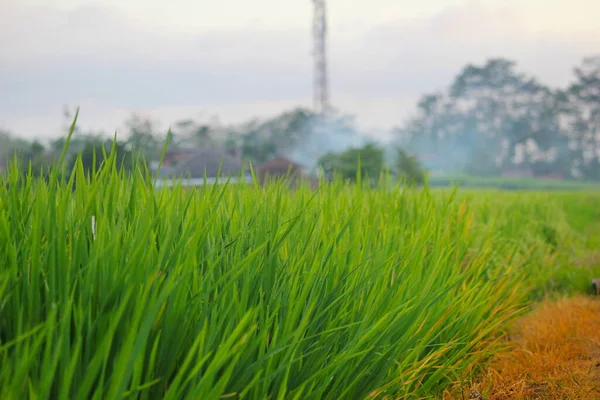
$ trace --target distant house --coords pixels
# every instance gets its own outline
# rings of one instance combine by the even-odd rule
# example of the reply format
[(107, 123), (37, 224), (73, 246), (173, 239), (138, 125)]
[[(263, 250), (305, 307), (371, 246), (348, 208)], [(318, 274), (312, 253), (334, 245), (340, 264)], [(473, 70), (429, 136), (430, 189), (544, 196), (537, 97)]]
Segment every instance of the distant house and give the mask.
[(168, 151), (163, 160), (163, 167), (170, 168), (175, 167), (182, 162), (187, 160), (194, 154), (194, 150), (188, 149), (176, 149), (171, 151)]
[(286, 177), (294, 178), (302, 176), (302, 166), (287, 159), (282, 157), (278, 157), (274, 159), (258, 165), (257, 168), (259, 179), (262, 185), (268, 178), (275, 179)]
[(283, 157), (278, 157), (274, 159), (258, 165), (257, 168), (259, 181), (262, 186), (270, 180), (274, 180), (283, 179), (287, 180), (291, 187), (295, 187), (300, 181), (308, 182), (313, 188), (318, 186), (318, 181), (305, 176), (303, 166)]
[(228, 180), (232, 183), (241, 181), (247, 183), (251, 183), (252, 179), (249, 172), (245, 172), (244, 177), (240, 179), (244, 165), (239, 154), (236, 150), (210, 149), (201, 149), (189, 150), (175, 150), (166, 154), (163, 160), (163, 166), (159, 172), (159, 178), (156, 183), (157, 187), (172, 186), (181, 180), (182, 186), (190, 186), (192, 187), (201, 186), (205, 183), (214, 183), (217, 181), (225, 182)]

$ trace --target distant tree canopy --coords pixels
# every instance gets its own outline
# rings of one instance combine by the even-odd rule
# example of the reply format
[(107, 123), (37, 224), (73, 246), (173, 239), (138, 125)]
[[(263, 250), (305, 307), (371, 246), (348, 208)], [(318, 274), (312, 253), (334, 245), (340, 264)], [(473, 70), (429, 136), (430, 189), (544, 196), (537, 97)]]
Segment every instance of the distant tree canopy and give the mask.
[[(110, 156), (113, 146), (113, 142), (108, 140), (89, 140), (84, 145), (80, 152), (72, 155), (67, 170), (72, 171), (76, 164), (78, 157), (81, 156), (82, 165), (85, 173), (88, 174), (98, 170), (106, 158)], [(122, 142), (117, 142), (114, 149), (116, 153), (116, 159), (117, 167), (127, 170), (131, 169), (133, 162), (133, 155), (131, 151), (126, 148), (126, 144)]]
[(461, 171), (477, 175), (496, 175), (518, 167), (529, 168), (535, 176), (554, 174), (569, 177), (584, 177), (590, 179), (599, 179), (598, 159), (600, 147), (600, 57), (586, 59), (575, 70), (575, 82), (565, 90), (554, 90), (545, 86), (532, 77), (516, 71), (514, 62), (502, 58), (490, 59), (483, 66), (467, 65), (445, 91), (424, 96), (418, 104), (417, 113), (406, 125), (395, 130), (399, 141), (414, 153), (438, 153), (437, 169), (454, 172)]
[(343, 178), (347, 180), (356, 180), (359, 170), (362, 178), (366, 178), (377, 179), (386, 166), (385, 165), (383, 150), (373, 143), (370, 143), (361, 148), (351, 148), (343, 152), (337, 153), (328, 153), (320, 158), (319, 163), (325, 176), (330, 179), (337, 173)]
[(311, 130), (311, 123), (316, 116), (312, 111), (302, 108), (298, 108), (290, 111), (285, 112), (265, 121), (260, 122), (256, 120), (251, 121), (240, 127), (238, 134), (241, 138), (241, 149), (245, 159), (255, 164), (265, 162), (274, 157), (279, 153), (288, 151), (292, 149), (297, 145), (298, 141), (310, 134)]
[(405, 150), (397, 146), (396, 150), (395, 167), (392, 171), (407, 183), (420, 185), (424, 183), (426, 178), (426, 171), (416, 156), (410, 154)]
[(0, 160), (4, 160), (6, 166), (11, 165), (16, 155), (21, 171), (25, 173), (29, 171), (31, 166), (31, 172), (35, 175), (40, 174), (44, 169), (48, 169), (50, 162), (46, 149), (40, 141), (34, 140), (30, 142), (13, 136), (10, 132), (4, 131), (0, 131)]
[(125, 142), (136, 155), (140, 155), (149, 162), (155, 160), (159, 155), (158, 150), (160, 143), (155, 122), (136, 114), (133, 114), (124, 122), (129, 131), (127, 140)]
[[(391, 172), (409, 181), (421, 183), (425, 180), (425, 167), (432, 172), (463, 173), (476, 176), (495, 176), (524, 171), (537, 177), (551, 176), (575, 179), (600, 180), (600, 56), (585, 58), (574, 70), (572, 83), (565, 89), (551, 89), (530, 75), (518, 71), (515, 61), (495, 57), (480, 65), (466, 65), (445, 89), (423, 96), (418, 103), (414, 116), (401, 126), (394, 129), (395, 144), (384, 149), (357, 139), (357, 131), (349, 118), (336, 116), (326, 120), (306, 108), (296, 108), (263, 120), (255, 119), (239, 125), (224, 125), (216, 118), (201, 122), (190, 119), (179, 120), (171, 128), (170, 147), (222, 147), (238, 149), (244, 159), (256, 165), (282, 155), (292, 155), (309, 169), (319, 163), (327, 175), (337, 171), (346, 178), (353, 179), (358, 171), (357, 161), (360, 155), (362, 174), (374, 177), (389, 164)], [(24, 170), (31, 166), (34, 174), (46, 168), (61, 154), (65, 144), (65, 134), (46, 143), (21, 139), (5, 131), (0, 131), (0, 163), (6, 167), (16, 152)], [(122, 155), (134, 153), (150, 163), (158, 160), (165, 142), (166, 132), (159, 133), (158, 124), (148, 117), (132, 114), (125, 122), (125, 129), (118, 142), (119, 160), (125, 161)], [(86, 167), (91, 169), (91, 149), (106, 147), (108, 137), (96, 132), (83, 132), (76, 125), (68, 150), (67, 160), (73, 160), (80, 152), (84, 158)], [(65, 133), (71, 124), (73, 113), (65, 108)]]
[(318, 162), (325, 178), (332, 179), (336, 174), (346, 180), (354, 181), (360, 172), (362, 179), (369, 179), (373, 181), (377, 180), (382, 172), (388, 171), (392, 174), (400, 178), (405, 182), (411, 184), (423, 184), (425, 180), (425, 171), (420, 163), (416, 158), (401, 148), (397, 147), (393, 166), (387, 165), (384, 154), (384, 149), (373, 143), (368, 143), (362, 147), (356, 148), (351, 148), (345, 151), (337, 153), (328, 153), (321, 157)]

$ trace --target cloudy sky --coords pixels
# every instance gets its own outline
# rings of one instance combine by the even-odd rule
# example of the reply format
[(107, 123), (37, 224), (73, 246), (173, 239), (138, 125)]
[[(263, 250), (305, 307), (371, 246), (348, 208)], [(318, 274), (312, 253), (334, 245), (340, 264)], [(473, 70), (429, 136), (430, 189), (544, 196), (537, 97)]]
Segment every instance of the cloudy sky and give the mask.
[[(61, 128), (63, 105), (81, 106), (81, 126), (112, 132), (134, 111), (160, 120), (162, 129), (180, 118), (206, 119), (217, 114), (223, 122), (237, 122), (256, 116), (265, 117), (298, 105), (310, 106), (312, 86), (311, 31), (312, 2), (308, 0), (103, 0), (0, 0), (0, 127), (21, 135), (44, 138), (58, 135)], [(488, 57), (503, 56), (516, 60), (523, 71), (531, 72), (552, 86), (568, 84), (573, 66), (600, 49), (600, 1), (596, 0), (351, 0), (329, 0), (331, 92), (333, 104), (346, 113), (356, 114), (358, 123), (365, 128), (385, 128), (399, 123), (412, 112), (419, 95), (444, 87), (466, 63), (483, 63)]]

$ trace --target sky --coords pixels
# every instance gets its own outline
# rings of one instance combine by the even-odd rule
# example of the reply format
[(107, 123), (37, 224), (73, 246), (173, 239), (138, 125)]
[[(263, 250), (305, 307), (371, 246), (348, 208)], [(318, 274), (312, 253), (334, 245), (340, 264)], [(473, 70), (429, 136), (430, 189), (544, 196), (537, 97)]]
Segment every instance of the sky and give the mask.
[[(177, 120), (193, 118), (203, 122), (216, 115), (224, 123), (238, 123), (255, 117), (266, 118), (297, 106), (311, 107), (312, 97), (311, 21), (313, 8), (311, 0), (173, 0), (169, 1), (135, 0), (0, 0), (0, 128), (31, 138), (51, 138), (61, 134), (64, 107), (80, 107), (80, 127), (113, 133), (132, 112), (153, 118), (164, 131)], [(530, 73), (552, 86), (566, 86), (571, 79), (573, 67), (600, 49), (600, 26), (594, 18), (600, 14), (600, 0), (429, 0), (411, 1), (389, 0), (328, 0), (330, 87), (332, 104), (342, 112), (354, 115), (361, 129), (380, 133), (402, 122), (414, 112), (419, 96), (445, 88), (467, 63), (482, 64), (490, 57), (506, 57), (517, 62), (520, 71)]]

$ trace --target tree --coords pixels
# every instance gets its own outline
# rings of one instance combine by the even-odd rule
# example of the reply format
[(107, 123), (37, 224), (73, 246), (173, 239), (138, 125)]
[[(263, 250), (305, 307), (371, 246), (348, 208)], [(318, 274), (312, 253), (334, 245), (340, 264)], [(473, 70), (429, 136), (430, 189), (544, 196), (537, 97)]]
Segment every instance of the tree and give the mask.
[(31, 144), (31, 149), (30, 151), (32, 156), (38, 156), (44, 153), (45, 152), (45, 148), (44, 145), (37, 140), (34, 140)]
[(338, 153), (328, 153), (319, 158), (318, 163), (327, 179), (332, 179), (335, 174), (339, 174), (343, 179), (352, 181), (356, 179), (360, 170), (361, 177), (376, 180), (385, 168), (384, 153), (382, 149), (371, 142), (360, 148), (351, 148), (345, 151)]
[(15, 142), (12, 134), (8, 131), (4, 130), (0, 130), (0, 159), (8, 163), (14, 154), (15, 150), (17, 150), (15, 147)]
[(50, 151), (54, 154), (60, 154), (63, 150), (66, 143), (66, 137), (59, 137), (50, 141)]
[(394, 172), (398, 176), (406, 180), (408, 183), (420, 185), (425, 182), (426, 175), (424, 169), (416, 156), (410, 154), (405, 150), (399, 147), (397, 149), (396, 163)]
[(532, 78), (516, 71), (514, 62), (500, 58), (488, 60), (483, 66), (466, 65), (445, 92), (424, 96), (418, 104), (418, 115), (397, 132), (410, 151), (421, 153), (432, 150), (442, 155), (438, 168), (447, 171), (462, 171), (498, 173), (504, 168), (517, 164), (549, 164), (552, 160), (551, 154), (563, 139), (557, 112), (560, 106), (556, 93)]
[(261, 163), (269, 160), (277, 155), (283, 155), (291, 152), (312, 133), (312, 125), (315, 115), (312, 111), (301, 108), (296, 109), (282, 113), (270, 119), (264, 121), (254, 120), (248, 122), (238, 128), (237, 132), (242, 137), (241, 144), (242, 154), (245, 159), (254, 163)]
[[(85, 143), (82, 150), (71, 157), (69, 171), (73, 171), (78, 158), (80, 155), (84, 171), (88, 174), (95, 170), (97, 171), (105, 160), (104, 153), (110, 158), (113, 141), (105, 140), (107, 141), (92, 139)], [(126, 144), (122, 142), (117, 142), (115, 147), (117, 168), (122, 168), (126, 170), (130, 170), (132, 166), (132, 154), (131, 150), (128, 150)]]
[(13, 158), (16, 155), (19, 164), (18, 165), (22, 173), (27, 173), (31, 164), (31, 170), (34, 175), (39, 176), (42, 170), (48, 171), (51, 163), (47, 156), (44, 145), (38, 140), (28, 141), (14, 136), (7, 131), (0, 131), (0, 163), (3, 163), (0, 166), (6, 168), (12, 164)]
[(173, 130), (174, 134), (177, 138), (176, 144), (200, 148), (215, 146), (215, 142), (212, 135), (215, 134), (218, 129), (210, 123), (206, 123), (200, 124), (191, 119), (185, 119), (176, 122)]
[(277, 155), (277, 148), (275, 142), (269, 138), (264, 138), (260, 136), (260, 132), (254, 130), (245, 134), (244, 135), (242, 141), (242, 156), (248, 161), (254, 164), (259, 164), (267, 161)]
[(585, 58), (580, 65), (574, 69), (575, 79), (564, 95), (564, 116), (566, 128), (569, 133), (569, 141), (573, 162), (573, 167), (579, 175), (589, 179), (600, 179), (599, 159), (600, 155), (600, 56)]
[(156, 131), (156, 123), (150, 119), (146, 118), (134, 113), (124, 122), (129, 131), (128, 134), (128, 138), (126, 142), (130, 147), (134, 153), (141, 155), (146, 162), (154, 161), (158, 155), (158, 148), (159, 146)]
[[(524, 147), (529, 143), (530, 153), (525, 155), (526, 159), (533, 160), (546, 157), (546, 154), (558, 139), (561, 133), (558, 127), (558, 119), (556, 115), (556, 104), (554, 92), (531, 77), (515, 72), (515, 62), (503, 59), (490, 59), (483, 67), (467, 66), (457, 78), (449, 91), (453, 101), (460, 102), (460, 108), (467, 108), (469, 116), (474, 120), (478, 135), (483, 135), (486, 146), (494, 146), (500, 150), (496, 155), (496, 160), (500, 165), (518, 163), (518, 150), (528, 150)], [(474, 103), (472, 108), (466, 105), (470, 102)]]

